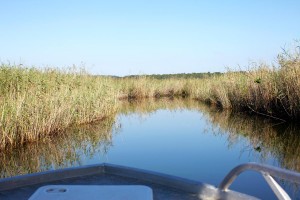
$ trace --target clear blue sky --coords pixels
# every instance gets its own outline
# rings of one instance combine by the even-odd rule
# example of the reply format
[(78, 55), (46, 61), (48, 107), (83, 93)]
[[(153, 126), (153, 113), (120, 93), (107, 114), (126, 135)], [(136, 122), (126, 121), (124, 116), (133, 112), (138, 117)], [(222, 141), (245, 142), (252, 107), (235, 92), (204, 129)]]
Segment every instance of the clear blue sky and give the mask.
[(300, 39), (300, 0), (293, 0), (234, 0), (219, 1), (181, 0), (106, 0), (93, 1), (59, 0), (13, 0), (9, 1), (1, 1), (0, 9), (0, 61), (43, 67), (47, 66), (64, 67), (84, 64), (87, 70), (94, 74), (126, 75), (131, 74), (178, 73), (225, 71), (226, 67), (236, 68), (237, 65), (246, 66), (250, 60), (273, 62), (283, 46), (291, 43), (296, 39)]

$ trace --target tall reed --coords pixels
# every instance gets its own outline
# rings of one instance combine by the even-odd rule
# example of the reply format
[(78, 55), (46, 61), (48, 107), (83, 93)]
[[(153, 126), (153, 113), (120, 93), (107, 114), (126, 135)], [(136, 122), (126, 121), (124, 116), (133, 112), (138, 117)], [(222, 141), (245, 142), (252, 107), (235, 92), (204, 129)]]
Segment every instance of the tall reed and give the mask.
[(71, 125), (91, 122), (108, 116), (116, 112), (115, 93), (110, 87), (111, 80), (108, 78), (93, 77), (83, 72), (62, 71), (52, 69), (40, 70), (33, 68), (25, 68), (17, 66), (3, 65), (0, 68), (0, 88), (1, 93), (0, 102), (0, 148), (8, 146), (15, 146), (38, 140), (43, 140), (54, 134), (58, 134)]
[(226, 109), (246, 110), (270, 117), (283, 120), (296, 120), (300, 118), (300, 52), (297, 46), (293, 53), (284, 52), (278, 55), (277, 65), (258, 64), (243, 72), (228, 72), (222, 75), (208, 77), (200, 79), (194, 78), (182, 79), (171, 78), (162, 80), (149, 77), (119, 78), (92, 76), (81, 70), (38, 69), (4, 64), (0, 65), (0, 149), (9, 146), (16, 146), (35, 141), (49, 139), (51, 135), (60, 134), (68, 127), (75, 124), (87, 123), (113, 115), (119, 108), (121, 99), (133, 99), (183, 96), (214, 104)]
[(250, 70), (243, 72), (229, 72), (219, 77), (210, 79), (206, 85), (206, 91), (196, 95), (199, 99), (203, 99), (207, 98), (225, 108), (230, 108), (240, 110), (249, 110), (259, 114), (279, 119), (292, 120), (299, 119), (300, 115), (300, 53), (297, 49), (292, 53), (283, 53), (278, 55), (277, 65), (258, 64), (251, 66)]

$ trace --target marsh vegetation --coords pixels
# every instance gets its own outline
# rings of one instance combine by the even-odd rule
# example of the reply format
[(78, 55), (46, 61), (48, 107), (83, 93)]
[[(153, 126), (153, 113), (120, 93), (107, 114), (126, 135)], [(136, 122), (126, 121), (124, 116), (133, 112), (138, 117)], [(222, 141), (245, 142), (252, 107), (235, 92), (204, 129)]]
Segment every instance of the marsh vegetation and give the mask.
[(134, 99), (168, 97), (186, 97), (216, 105), (221, 108), (239, 111), (247, 111), (284, 121), (296, 120), (300, 118), (300, 54), (297, 46), (293, 52), (284, 52), (278, 55), (277, 65), (257, 64), (250, 66), (248, 71), (230, 72), (206, 76), (199, 78), (177, 78), (159, 79), (154, 77), (144, 76), (121, 78), (92, 76), (82, 70), (74, 69), (66, 70), (29, 68), (7, 64), (1, 64), (0, 69), (0, 148), (15, 147), (37, 141), (51, 140), (51, 136), (63, 134), (67, 128), (75, 125), (89, 123), (113, 116), (120, 108), (122, 99)]

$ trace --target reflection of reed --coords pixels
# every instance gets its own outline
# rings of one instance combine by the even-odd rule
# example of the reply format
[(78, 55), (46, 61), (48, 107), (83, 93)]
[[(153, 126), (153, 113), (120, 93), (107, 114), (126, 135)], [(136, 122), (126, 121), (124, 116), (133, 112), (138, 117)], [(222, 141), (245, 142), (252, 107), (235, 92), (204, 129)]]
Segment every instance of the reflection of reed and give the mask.
[[(194, 110), (198, 110), (207, 117), (209, 127), (213, 129), (213, 134), (227, 134), (228, 138), (227, 140), (230, 145), (237, 143), (240, 138), (247, 138), (251, 145), (251, 149), (259, 154), (262, 159), (266, 158), (270, 155), (277, 159), (280, 166), (284, 168), (300, 171), (300, 140), (299, 127), (293, 124), (279, 124), (268, 119), (257, 116), (251, 116), (239, 113), (235, 113), (228, 111), (221, 111), (198, 102), (191, 99), (184, 99), (178, 98), (168, 99), (152, 99), (137, 101), (122, 101), (119, 110), (119, 114), (125, 115), (135, 113), (142, 115), (148, 115), (155, 112), (160, 109), (165, 109), (170, 111), (183, 109)], [(6, 177), (21, 174), (31, 173), (46, 170), (80, 165), (81, 159), (80, 155), (90, 157), (98, 153), (106, 153), (112, 142), (112, 132), (117, 132), (112, 128), (118, 128), (115, 123), (114, 116), (106, 119), (99, 124), (86, 125), (73, 128), (68, 130), (71, 134), (62, 134), (59, 138), (54, 137), (52, 142), (29, 144), (22, 149), (15, 149), (9, 153), (1, 152), (0, 161), (0, 177)]]
[(300, 136), (298, 132), (300, 127), (295, 124), (288, 124), (276, 121), (272, 121), (269, 119), (263, 118), (259, 116), (251, 116), (240, 113), (235, 113), (228, 111), (218, 112), (205, 108), (206, 112), (210, 120), (214, 125), (219, 127), (220, 129), (219, 133), (228, 134), (228, 142), (234, 144), (239, 137), (244, 137), (248, 139), (251, 145), (253, 150), (259, 152), (262, 159), (266, 159), (268, 155), (270, 155), (278, 160), (281, 167), (293, 170), (300, 171)]
[(172, 111), (173, 110), (187, 109), (190, 110), (198, 109), (202, 104), (196, 101), (189, 98), (163, 98), (159, 99), (149, 99), (145, 100), (145, 99), (140, 100), (124, 101), (121, 102), (120, 111), (118, 111), (122, 114), (129, 114), (133, 113), (144, 114), (148, 115), (155, 112), (160, 109)]
[(21, 148), (15, 149), (5, 152), (1, 152), (0, 161), (0, 178), (43, 171), (53, 169), (77, 166), (81, 164), (82, 155), (86, 157), (90, 157), (98, 153), (106, 153), (111, 145), (112, 143), (112, 132), (118, 130), (112, 130), (119, 127), (115, 125), (114, 118), (108, 118), (98, 124), (83, 125), (69, 129), (67, 134), (63, 134), (59, 137), (55, 137), (52, 142), (37, 143), (29, 144)]
[(300, 135), (299, 133), (300, 127), (295, 124), (289, 124), (271, 120), (267, 118), (239, 113), (235, 113), (227, 110), (221, 111), (215, 107), (208, 107), (207, 105), (188, 99), (181, 99), (176, 98), (172, 99), (164, 99), (128, 102), (124, 102), (121, 111), (122, 114), (138, 113), (143, 115), (152, 113), (159, 109), (176, 110), (180, 109), (199, 110), (207, 116), (208, 122), (213, 134), (227, 134), (228, 138), (227, 139), (229, 146), (237, 143), (240, 138), (248, 138), (252, 150), (258, 152), (262, 160), (267, 159), (270, 155), (278, 160), (280, 167), (300, 171)]
[[(159, 109), (167, 109), (171, 111), (181, 109), (198, 110), (205, 115), (208, 122), (207, 124), (211, 134), (222, 135), (227, 135), (227, 140), (229, 147), (239, 142), (240, 138), (246, 138), (249, 142), (250, 146), (245, 147), (249, 150), (257, 152), (261, 160), (264, 160), (273, 157), (277, 160), (280, 167), (298, 171), (300, 171), (300, 135), (299, 133), (300, 127), (294, 124), (288, 124), (272, 120), (258, 116), (252, 116), (240, 113), (237, 113), (227, 110), (220, 111), (217, 107), (210, 107), (204, 104), (188, 99), (184, 100), (180, 99), (164, 100), (155, 100), (136, 102), (124, 103), (122, 113), (127, 114), (134, 113), (138, 113), (142, 115), (148, 115)], [(299, 196), (299, 186), (288, 182), (279, 181), (289, 192), (294, 197)]]
[[(214, 124), (219, 126), (221, 131), (218, 133), (228, 134), (228, 139), (229, 143), (235, 143), (239, 137), (243, 137), (247, 138), (253, 150), (259, 153), (261, 159), (266, 159), (271, 156), (277, 160), (279, 167), (297, 171), (300, 172), (300, 144), (299, 125), (274, 122), (257, 116), (251, 116), (239, 113), (223, 112), (220, 113), (209, 111), (209, 117), (211, 121)], [(293, 197), (299, 196), (299, 185), (284, 181), (279, 182), (287, 189)]]

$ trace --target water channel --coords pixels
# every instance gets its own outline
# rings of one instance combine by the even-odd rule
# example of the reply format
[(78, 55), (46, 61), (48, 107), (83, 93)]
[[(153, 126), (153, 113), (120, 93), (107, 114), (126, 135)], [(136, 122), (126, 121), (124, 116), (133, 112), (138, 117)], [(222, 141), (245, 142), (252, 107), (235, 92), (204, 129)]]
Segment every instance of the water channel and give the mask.
[[(68, 130), (66, 134), (57, 137), (50, 142), (28, 145), (23, 148), (7, 152), (1, 152), (0, 163), (0, 174), (1, 178), (22, 174), (25, 174), (54, 169), (105, 162), (150, 170), (165, 173), (212, 184), (217, 186), (226, 174), (236, 165), (247, 162), (255, 162), (268, 164), (294, 170), (300, 171), (300, 130), (297, 125), (284, 123), (256, 116), (250, 116), (245, 114), (219, 110), (189, 99), (161, 99), (159, 100), (145, 100), (137, 102), (123, 102), (119, 112), (99, 123), (74, 127)], [(275, 197), (268, 186), (259, 174), (252, 172), (246, 172), (239, 177), (231, 187), (231, 189), (253, 195), (263, 199), (274, 199)], [(280, 181), (294, 199), (298, 198), (299, 193), (296, 185)]]

